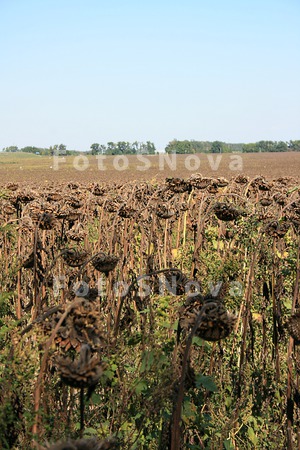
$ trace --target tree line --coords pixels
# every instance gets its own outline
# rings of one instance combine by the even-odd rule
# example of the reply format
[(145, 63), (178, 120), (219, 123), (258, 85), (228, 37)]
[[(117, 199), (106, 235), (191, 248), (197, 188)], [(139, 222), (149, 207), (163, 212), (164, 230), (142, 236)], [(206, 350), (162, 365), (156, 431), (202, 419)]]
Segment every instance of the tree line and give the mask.
[[(220, 141), (210, 141), (180, 140), (174, 139), (169, 142), (165, 148), (166, 153), (190, 154), (197, 153), (221, 153), (240, 152), (245, 153), (274, 152), (300, 151), (300, 140), (280, 141), (266, 141), (264, 140), (253, 143), (228, 143)], [(136, 141), (132, 143), (124, 141), (108, 142), (104, 144), (95, 143), (91, 144), (90, 149), (85, 153), (93, 155), (147, 154), (153, 154), (157, 153), (154, 143), (149, 141), (145, 143)], [(6, 147), (1, 150), (4, 152), (19, 152), (32, 153), (42, 155), (72, 155), (82, 153), (77, 150), (68, 150), (65, 144), (57, 144), (46, 148), (41, 148), (33, 146), (27, 146), (19, 149), (17, 146)]]
[(300, 151), (300, 140), (291, 140), (287, 142), (281, 141), (261, 141), (253, 143), (227, 143), (220, 141), (214, 141), (212, 142), (208, 141), (180, 140), (174, 139), (168, 143), (165, 149), (165, 153), (177, 153), (181, 154), (200, 153), (218, 153), (241, 152), (247, 153), (266, 152), (277, 152)]
[[(108, 142), (106, 145), (97, 143), (93, 143), (90, 147), (89, 151), (85, 152), (88, 154), (96, 155), (100, 154), (105, 155), (134, 154), (156, 154), (156, 149), (155, 144), (149, 141), (145, 143), (136, 141), (132, 143), (124, 141), (120, 141), (118, 142)], [(67, 150), (66, 145), (62, 144), (58, 144), (45, 148), (41, 148), (33, 146), (28, 146), (21, 148), (16, 147), (18, 146), (12, 146), (6, 147), (1, 150), (4, 152), (8, 152), (13, 153), (20, 152), (31, 153), (41, 155), (70, 155), (82, 153), (76, 150)]]
[(28, 146), (20, 148), (16, 146), (12, 146), (6, 147), (1, 150), (4, 152), (14, 153), (18, 152), (31, 153), (41, 155), (47, 155), (51, 156), (57, 154), (72, 155), (80, 153), (78, 152), (80, 151), (72, 150), (67, 150), (67, 149), (66, 145), (62, 144), (50, 146), (49, 148), (43, 148), (32, 146)]
[(134, 141), (136, 142), (131, 143), (124, 141), (120, 141), (116, 143), (112, 142), (108, 142), (106, 145), (95, 143), (90, 146), (90, 153), (94, 155), (101, 154), (109, 155), (126, 154), (155, 154), (157, 150), (153, 142), (147, 141), (147, 143)]

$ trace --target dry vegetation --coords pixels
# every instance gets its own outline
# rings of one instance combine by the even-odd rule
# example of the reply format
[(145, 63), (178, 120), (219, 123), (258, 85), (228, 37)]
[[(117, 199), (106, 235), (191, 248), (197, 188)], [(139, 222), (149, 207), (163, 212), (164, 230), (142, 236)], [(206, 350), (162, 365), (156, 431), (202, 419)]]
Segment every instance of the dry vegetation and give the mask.
[[(131, 172), (136, 180), (141, 173), (128, 170), (108, 183), (99, 180), (97, 169), (78, 173), (70, 166), (57, 172), (36, 167), (34, 156), (26, 160), (26, 170), (11, 170), (11, 160), (1, 164), (0, 276), (1, 280), (0, 309), (0, 449), (46, 448), (59, 439), (73, 438), (69, 445), (57, 444), (52, 449), (114, 449), (120, 445), (125, 449), (282, 449), (299, 448), (299, 365), (300, 320), (298, 312), (300, 267), (300, 186), (298, 178), (278, 176), (285, 170), (291, 176), (297, 167), (298, 154), (278, 155), (243, 155), (245, 175), (216, 176), (192, 175), (181, 170), (180, 177), (163, 179), (167, 173), (147, 173), (148, 181), (123, 182)], [(248, 176), (256, 172), (268, 174), (269, 169), (273, 177)], [(248, 157), (257, 162), (258, 167), (247, 168)], [(295, 158), (286, 170), (286, 158)], [(101, 179), (112, 175), (102, 171)], [(5, 165), (11, 176), (7, 182)]]

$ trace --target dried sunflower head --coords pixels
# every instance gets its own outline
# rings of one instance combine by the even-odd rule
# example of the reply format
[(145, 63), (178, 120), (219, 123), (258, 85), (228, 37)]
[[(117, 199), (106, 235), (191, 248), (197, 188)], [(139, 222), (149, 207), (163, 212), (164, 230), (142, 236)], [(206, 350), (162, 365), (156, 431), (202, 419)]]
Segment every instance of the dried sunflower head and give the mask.
[(166, 219), (170, 218), (175, 215), (176, 212), (175, 209), (171, 208), (168, 204), (160, 203), (159, 205), (158, 203), (156, 210), (156, 214), (159, 218)]
[(69, 386), (77, 388), (90, 388), (96, 386), (106, 366), (106, 364), (101, 361), (98, 354), (92, 356), (90, 346), (86, 344), (83, 344), (80, 351), (79, 359), (73, 360), (69, 357), (65, 357), (61, 356), (56, 358), (55, 365), (63, 383)]
[(234, 179), (235, 183), (241, 184), (245, 184), (249, 182), (249, 178), (247, 176), (241, 175), (239, 175)]
[(185, 181), (184, 179), (178, 178), (166, 178), (166, 183), (169, 190), (176, 193), (182, 193), (190, 190), (191, 188), (190, 184)]
[(100, 254), (99, 256), (95, 256), (92, 261), (91, 263), (96, 270), (103, 273), (107, 276), (108, 275), (110, 271), (114, 270), (119, 261), (119, 257), (114, 255), (110, 255)]
[(236, 316), (227, 311), (222, 302), (213, 299), (207, 300), (200, 298), (200, 301), (191, 302), (186, 308), (181, 310), (181, 316), (179, 320), (180, 324), (183, 329), (191, 330), (194, 326), (201, 313), (201, 320), (195, 332), (195, 335), (207, 341), (217, 341), (226, 338), (233, 330), (237, 320)]
[(88, 255), (88, 253), (87, 252), (83, 250), (81, 251), (73, 249), (65, 249), (63, 252), (62, 256), (68, 266), (73, 267), (78, 267), (84, 264), (87, 259)]
[(172, 292), (175, 295), (183, 295), (185, 292), (186, 287), (191, 280), (188, 279), (184, 273), (182, 273), (179, 269), (177, 270), (166, 270), (164, 273), (164, 277), (166, 278), (167, 286), (168, 290)]
[(300, 343), (300, 310), (298, 310), (289, 318), (286, 324), (286, 327), (290, 335), (294, 340), (294, 344), (299, 345)]
[(275, 238), (281, 238), (285, 236), (290, 227), (290, 223), (287, 221), (281, 221), (273, 220), (266, 225), (265, 231), (267, 234)]
[(241, 215), (240, 211), (235, 208), (235, 207), (231, 205), (226, 203), (219, 202), (214, 205), (213, 209), (218, 219), (224, 221), (231, 221), (236, 219)]
[[(96, 304), (91, 302), (88, 300), (84, 300), (72, 309), (58, 330), (55, 339), (56, 344), (66, 351), (70, 349), (77, 350), (85, 343), (89, 344), (93, 350), (99, 350), (106, 346), (105, 331), (102, 326), (103, 322), (102, 318)], [(64, 308), (60, 307), (56, 312), (50, 315), (44, 320), (43, 325), (46, 330), (50, 331), (54, 329), (64, 312)]]
[(119, 209), (118, 214), (120, 217), (125, 218), (130, 218), (134, 217), (134, 216), (137, 212), (137, 210), (126, 204), (123, 204)]

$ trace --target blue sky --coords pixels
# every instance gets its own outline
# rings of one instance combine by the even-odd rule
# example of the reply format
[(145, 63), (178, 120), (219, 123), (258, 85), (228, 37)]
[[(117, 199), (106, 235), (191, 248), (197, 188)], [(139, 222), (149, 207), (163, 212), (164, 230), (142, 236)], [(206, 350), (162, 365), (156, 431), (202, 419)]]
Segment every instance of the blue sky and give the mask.
[(133, 0), (0, 0), (0, 149), (9, 145), (46, 147), (64, 142), (68, 149), (87, 150), (93, 142), (104, 143), (111, 141), (153, 141), (158, 149), (162, 150), (172, 138), (234, 142), (254, 142), (262, 139), (279, 140), (300, 139), (300, 0), (189, 0), (183, 1), (155, 0), (144, 2)]

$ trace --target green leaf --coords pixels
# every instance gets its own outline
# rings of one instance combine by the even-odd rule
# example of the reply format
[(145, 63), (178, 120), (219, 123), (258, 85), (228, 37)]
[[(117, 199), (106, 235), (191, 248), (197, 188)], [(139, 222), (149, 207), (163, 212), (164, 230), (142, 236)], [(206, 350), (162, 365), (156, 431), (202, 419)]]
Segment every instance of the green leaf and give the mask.
[(212, 392), (217, 392), (218, 390), (218, 388), (212, 378), (213, 377), (207, 376), (203, 376), (205, 375), (198, 374), (196, 377), (196, 387), (199, 388), (202, 386), (203, 387), (209, 391)]
[(258, 439), (252, 427), (248, 427), (247, 434), (248, 432), (248, 436), (251, 442), (256, 446), (258, 442)]
[(140, 372), (149, 371), (151, 368), (153, 364), (154, 360), (154, 355), (153, 351), (147, 351), (143, 352), (142, 362)]
[(225, 405), (226, 407), (230, 407), (232, 403), (232, 398), (230, 397), (226, 397), (225, 400)]
[(87, 427), (89, 428), (85, 428), (84, 432), (84, 436), (93, 436), (98, 434), (97, 430), (91, 427)]
[(170, 329), (172, 326), (173, 325), (169, 323), (171, 322), (163, 321), (160, 323), (160, 327), (161, 326), (164, 328)]
[(91, 399), (93, 404), (96, 405), (100, 405), (103, 400), (103, 398), (98, 394), (94, 392), (93, 393)]
[(176, 331), (177, 331), (179, 322), (179, 320), (177, 320), (171, 325), (171, 329), (175, 330)]
[(110, 380), (112, 380), (114, 377), (115, 372), (114, 374), (114, 372), (108, 369), (104, 371), (103, 374)]
[(225, 440), (224, 439), (223, 444), (226, 450), (234, 450), (234, 447), (230, 438), (229, 438)]
[(211, 345), (207, 342), (200, 338), (201, 337), (194, 336), (192, 342), (195, 345), (199, 347), (200, 347), (204, 346), (206, 349), (210, 349), (211, 347)]
[(284, 306), (288, 309), (291, 309), (292, 307), (292, 299), (288, 298), (287, 300), (286, 298), (283, 302)]
[(138, 382), (135, 387), (135, 390), (137, 394), (141, 394), (143, 391), (147, 390), (147, 385), (146, 381), (142, 380)]

